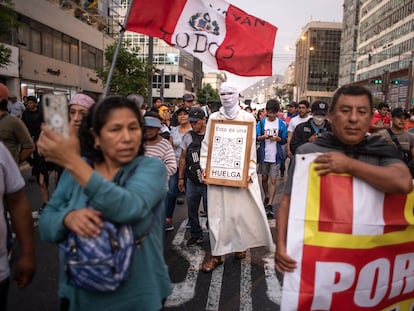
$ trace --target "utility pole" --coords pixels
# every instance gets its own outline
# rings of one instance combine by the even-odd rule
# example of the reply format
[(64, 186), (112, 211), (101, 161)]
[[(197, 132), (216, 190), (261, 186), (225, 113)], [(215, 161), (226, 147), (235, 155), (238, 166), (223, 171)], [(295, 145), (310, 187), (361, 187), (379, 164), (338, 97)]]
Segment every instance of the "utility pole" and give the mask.
[(148, 92), (148, 106), (151, 106), (152, 104), (152, 85), (153, 71), (152, 66), (153, 68), (153, 37), (148, 37), (149, 40), (148, 45), (148, 82), (147, 86)]

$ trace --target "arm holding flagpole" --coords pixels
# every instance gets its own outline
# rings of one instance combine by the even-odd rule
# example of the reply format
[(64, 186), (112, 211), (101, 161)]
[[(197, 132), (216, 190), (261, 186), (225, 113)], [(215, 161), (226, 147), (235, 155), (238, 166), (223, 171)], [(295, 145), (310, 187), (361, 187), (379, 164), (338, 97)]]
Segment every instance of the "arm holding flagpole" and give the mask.
[(120, 48), (126, 28), (126, 24), (127, 24), (130, 12), (133, 2), (134, 1), (132, 1), (126, 13), (123, 25), (120, 25), (121, 29), (118, 38), (116, 47), (114, 53), (110, 69), (108, 75), (107, 79), (103, 93), (103, 98), (105, 98), (108, 94), (110, 85), (117, 60), (119, 53)]

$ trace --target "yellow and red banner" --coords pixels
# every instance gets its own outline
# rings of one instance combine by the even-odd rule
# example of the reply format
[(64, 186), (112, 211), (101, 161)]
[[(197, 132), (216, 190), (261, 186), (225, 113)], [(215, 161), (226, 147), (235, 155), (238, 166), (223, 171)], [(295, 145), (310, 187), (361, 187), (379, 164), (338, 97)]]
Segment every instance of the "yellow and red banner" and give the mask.
[(296, 165), (291, 200), (288, 230), (287, 247), (288, 254), (298, 261), (298, 268), (292, 273), (285, 273), (281, 310), (354, 310), (384, 310), (391, 311), (414, 310), (414, 191), (407, 195), (395, 195), (385, 194), (359, 179), (345, 174), (338, 175), (332, 174), (320, 177), (313, 169), (313, 161), (317, 154), (296, 155)]

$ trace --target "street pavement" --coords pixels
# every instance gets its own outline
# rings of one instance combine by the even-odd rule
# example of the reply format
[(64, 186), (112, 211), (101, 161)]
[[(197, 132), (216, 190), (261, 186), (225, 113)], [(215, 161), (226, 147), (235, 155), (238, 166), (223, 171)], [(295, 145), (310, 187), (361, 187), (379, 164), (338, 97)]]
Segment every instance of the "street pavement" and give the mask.
[[(257, 248), (249, 250), (245, 259), (237, 260), (230, 254), (226, 256), (224, 264), (220, 266), (212, 273), (205, 273), (199, 270), (204, 259), (209, 256), (209, 240), (205, 217), (200, 217), (201, 223), (204, 230), (204, 242), (200, 245), (188, 247), (184, 244), (189, 237), (189, 233), (186, 229), (187, 217), (186, 203), (177, 205), (174, 216), (174, 231), (166, 232), (165, 247), (165, 256), (173, 286), (173, 292), (166, 301), (164, 311), (204, 310), (243, 311), (279, 310), (281, 297), (280, 276), (275, 273), (273, 255), (267, 253), (264, 248)], [(12, 285), (9, 294), (9, 311), (41, 311), (58, 310), (57, 286), (58, 282), (58, 245), (43, 242), (39, 238), (37, 228), (35, 226), (37, 270), (32, 284), (26, 289), (21, 290)], [(27, 182), (26, 189), (33, 210), (37, 211), (41, 204), (40, 192), (35, 182), (29, 182), (30, 170), (24, 170), (23, 174)], [(284, 179), (278, 179), (277, 203), (284, 183)], [(268, 220), (273, 234), (275, 220)], [(234, 208), (242, 208), (241, 205)]]

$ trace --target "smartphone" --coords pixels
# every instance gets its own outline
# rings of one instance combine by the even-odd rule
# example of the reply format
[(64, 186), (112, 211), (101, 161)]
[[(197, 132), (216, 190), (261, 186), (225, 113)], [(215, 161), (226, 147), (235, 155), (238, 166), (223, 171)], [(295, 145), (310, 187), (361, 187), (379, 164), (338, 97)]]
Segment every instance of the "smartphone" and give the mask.
[(61, 95), (47, 94), (43, 96), (42, 102), (42, 106), (44, 121), (47, 126), (57, 133), (67, 138), (69, 137), (69, 130), (68, 107), (67, 99), (66, 95)]

